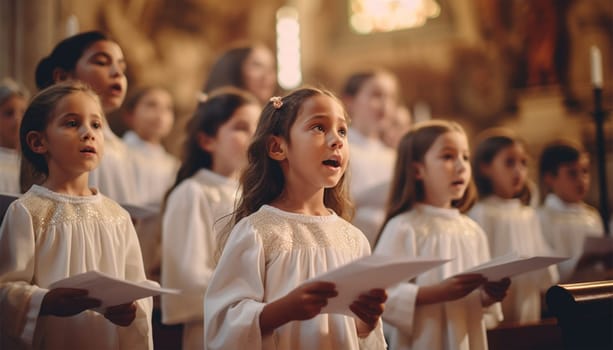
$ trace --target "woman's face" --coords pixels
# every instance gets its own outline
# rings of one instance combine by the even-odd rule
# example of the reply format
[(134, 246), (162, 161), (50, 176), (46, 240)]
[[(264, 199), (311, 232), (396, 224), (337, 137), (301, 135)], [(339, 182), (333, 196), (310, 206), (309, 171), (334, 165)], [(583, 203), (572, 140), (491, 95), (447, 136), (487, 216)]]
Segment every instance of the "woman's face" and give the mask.
[(243, 63), (242, 68), (244, 87), (247, 91), (251, 92), (261, 103), (265, 103), (275, 93), (276, 87), (275, 61), (271, 51), (264, 47), (254, 47)]
[(78, 61), (73, 72), (70, 73), (70, 77), (84, 82), (90, 85), (99, 96), (105, 113), (109, 113), (119, 108), (125, 98), (127, 87), (127, 79), (125, 74), (126, 64), (121, 48), (115, 42), (107, 40), (102, 40), (94, 43), (86, 50)]

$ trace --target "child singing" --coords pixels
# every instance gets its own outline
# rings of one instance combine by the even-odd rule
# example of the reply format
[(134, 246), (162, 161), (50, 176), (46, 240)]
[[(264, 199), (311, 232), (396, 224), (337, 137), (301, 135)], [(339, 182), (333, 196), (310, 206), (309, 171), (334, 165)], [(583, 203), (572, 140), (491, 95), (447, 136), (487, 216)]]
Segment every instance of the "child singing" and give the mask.
[(356, 317), (334, 314), (319, 314), (329, 299), (337, 295), (333, 281), (304, 283), (309, 279), (371, 253), (369, 243), (361, 232), (347, 221), (350, 211), (344, 174), (348, 163), (347, 118), (343, 107), (331, 93), (311, 88), (303, 88), (295, 91), (284, 97), (273, 97), (263, 110), (253, 141), (248, 150), (249, 164), (241, 178), (242, 196), (233, 217), (234, 227), (229, 235), (222, 236), (219, 243), (224, 249), (205, 296), (205, 346), (209, 349), (237, 349), (247, 346), (252, 349), (385, 349), (385, 343), (379, 319), (387, 295), (380, 289), (365, 291), (350, 307)]
[(151, 320), (152, 298), (107, 308), (103, 314), (88, 309), (99, 306), (100, 301), (88, 297), (85, 290), (61, 288), (47, 289), (53, 282), (74, 275), (94, 270), (122, 279), (138, 282), (146, 280), (138, 240), (128, 213), (115, 202), (99, 193), (97, 189), (88, 187), (88, 175), (99, 163), (104, 151), (103, 126), (106, 122), (98, 97), (94, 91), (80, 83), (68, 81), (54, 85), (35, 96), (24, 115), (20, 129), (20, 142), (24, 160), (29, 163), (43, 181), (41, 185), (34, 185), (20, 198), (11, 204), (0, 229), (0, 348), (7, 349), (23, 348), (48, 349), (152, 349)]
[[(483, 229), (487, 234), (492, 258), (511, 253), (527, 256), (552, 254), (543, 237), (536, 211), (529, 205), (530, 191), (527, 182), (527, 167), (528, 157), (523, 145), (510, 130), (502, 128), (493, 128), (485, 131), (479, 136), (473, 159), (473, 169), (475, 169), (475, 180), (480, 197), (479, 201), (468, 213)], [(541, 293), (558, 281), (558, 273), (555, 265), (548, 268), (531, 272), (514, 277), (508, 296), (502, 303), (505, 323), (526, 323), (539, 321), (541, 317)]]
[(487, 239), (481, 228), (463, 213), (471, 207), (476, 196), (471, 177), (468, 141), (463, 129), (456, 123), (444, 121), (432, 121), (419, 124), (401, 139), (390, 194), (385, 224), (375, 249), (376, 253), (392, 255), (434, 257), (452, 260), (448, 263), (420, 275), (414, 281), (403, 283), (388, 289), (389, 297), (383, 319), (393, 327), (390, 341), (392, 349), (488, 349), (484, 319), (486, 315), (495, 320), (501, 319), (499, 306), (487, 307), (504, 298), (510, 280), (488, 281), (479, 274), (463, 274), (463, 272), (490, 259)]

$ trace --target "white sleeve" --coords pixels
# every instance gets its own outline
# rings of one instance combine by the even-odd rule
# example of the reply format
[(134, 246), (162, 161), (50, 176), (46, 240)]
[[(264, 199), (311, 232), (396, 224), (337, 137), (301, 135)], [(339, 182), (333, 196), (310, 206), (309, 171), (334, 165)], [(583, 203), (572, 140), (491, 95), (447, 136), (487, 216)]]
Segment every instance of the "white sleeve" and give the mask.
[[(415, 284), (406, 281), (398, 284), (387, 289), (388, 297), (382, 317), (384, 321), (395, 327), (409, 337), (412, 333), (418, 288), (420, 288)], [(383, 231), (374, 252), (380, 254), (403, 256), (416, 256), (415, 234), (410, 224), (397, 220), (392, 219), (388, 222)]]
[[(140, 299), (135, 302), (137, 307), (136, 317), (130, 326), (126, 327), (116, 327), (122, 338), (122, 347), (131, 348), (153, 348), (153, 342), (151, 320), (152, 322), (153, 297)], [(128, 214), (126, 212), (125, 229), (126, 234), (124, 244), (125, 262), (125, 279), (129, 281), (140, 282), (147, 279), (145, 273), (141, 250), (136, 231)]]
[(31, 284), (34, 279), (35, 253), (35, 237), (31, 215), (19, 202), (15, 202), (10, 205), (0, 228), (0, 338), (0, 344), (16, 344), (22, 342), (28, 345), (32, 344), (42, 301), (47, 290)]
[(204, 295), (213, 272), (209, 266), (217, 247), (212, 245), (215, 240), (213, 229), (214, 220), (211, 208), (206, 197), (197, 184), (184, 184), (185, 186), (179, 186), (171, 194), (168, 199), (162, 222), (162, 231), (161, 282), (162, 286), (182, 290), (182, 295), (161, 295), (162, 319), (164, 323), (169, 324), (183, 323), (203, 320), (203, 309)]
[(210, 282), (205, 298), (205, 349), (240, 349), (246, 346), (251, 349), (261, 349), (263, 341), (259, 321), (260, 314), (265, 306), (264, 298), (265, 294), (265, 257), (262, 242), (246, 217), (235, 226), (229, 237), (217, 267)]

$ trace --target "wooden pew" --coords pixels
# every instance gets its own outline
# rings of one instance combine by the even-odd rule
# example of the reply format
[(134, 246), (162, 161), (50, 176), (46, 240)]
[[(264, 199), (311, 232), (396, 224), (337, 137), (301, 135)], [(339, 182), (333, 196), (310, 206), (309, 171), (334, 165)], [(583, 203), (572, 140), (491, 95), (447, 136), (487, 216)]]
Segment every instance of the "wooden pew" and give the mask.
[(559, 350), (563, 349), (562, 336), (555, 318), (548, 318), (535, 323), (516, 325), (503, 325), (487, 331), (488, 346), (490, 350), (541, 350), (545, 349), (550, 350)]
[(613, 280), (566, 284), (562, 284), (551, 287), (547, 292), (546, 299), (549, 310), (557, 319), (562, 335), (564, 349), (613, 349)]

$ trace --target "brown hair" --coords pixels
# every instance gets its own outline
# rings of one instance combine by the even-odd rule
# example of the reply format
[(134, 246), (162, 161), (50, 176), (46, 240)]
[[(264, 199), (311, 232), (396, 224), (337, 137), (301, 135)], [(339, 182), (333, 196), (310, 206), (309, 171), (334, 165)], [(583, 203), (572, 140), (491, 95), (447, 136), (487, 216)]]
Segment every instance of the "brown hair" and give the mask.
[(186, 126), (186, 130), (187, 136), (185, 142), (181, 165), (178, 171), (174, 184), (167, 192), (165, 196), (164, 204), (168, 196), (181, 182), (195, 174), (199, 169), (211, 169), (213, 165), (213, 160), (212, 155), (201, 147), (198, 141), (198, 134), (203, 133), (208, 136), (215, 137), (220, 127), (233, 117), (235, 112), (241, 107), (248, 104), (253, 104), (259, 106), (257, 99), (249, 93), (243, 90), (232, 87), (225, 87), (212, 92), (208, 99), (199, 103), (195, 112), (191, 119)]
[[(240, 181), (242, 194), (228, 226), (220, 236), (219, 253), (225, 244), (232, 227), (242, 219), (254, 213), (264, 205), (272, 202), (280, 196), (285, 186), (285, 179), (279, 162), (270, 158), (268, 154), (268, 142), (272, 136), (279, 136), (291, 144), (290, 131), (305, 101), (312, 97), (322, 95), (330, 97), (342, 106), (341, 102), (330, 92), (326, 90), (309, 87), (295, 90), (282, 98), (282, 106), (277, 110), (270, 101), (265, 105), (260, 117), (253, 140), (248, 150), (248, 158), (249, 164), (242, 174)], [(344, 219), (350, 220), (353, 214), (353, 207), (348, 197), (348, 190), (346, 178), (345, 173), (335, 187), (324, 189), (324, 204)]]
[[(490, 165), (499, 152), (506, 148), (516, 144), (524, 145), (523, 143), (510, 129), (499, 127), (487, 129), (477, 136), (477, 145), (474, 151), (472, 164), (475, 183), (480, 197), (485, 197), (493, 194), (493, 186), (490, 179), (481, 170), (482, 165)], [(519, 199), (525, 205), (529, 204), (531, 196), (530, 190), (526, 181), (521, 191), (514, 197)]]
[[(100, 104), (98, 95), (87, 85), (78, 81), (65, 81), (53, 85), (41, 91), (33, 97), (23, 116), (19, 132), (21, 149), (22, 153), (20, 182), (22, 191), (25, 192), (33, 183), (37, 183), (46, 178), (49, 174), (48, 164), (45, 155), (40, 154), (32, 151), (27, 142), (27, 136), (29, 132), (34, 131), (43, 132), (47, 127), (52, 119), (57, 105), (62, 99), (71, 94), (78, 92), (82, 92), (87, 94)], [(104, 117), (103, 111), (101, 106), (100, 111)]]
[(578, 162), (581, 157), (588, 154), (584, 148), (580, 143), (566, 139), (558, 139), (547, 144), (544, 148), (541, 154), (539, 164), (539, 175), (543, 195), (547, 195), (550, 190), (546, 185), (544, 179), (546, 175), (550, 175), (557, 176), (560, 166), (571, 163)]
[[(389, 193), (385, 219), (375, 242), (377, 242), (384, 227), (393, 217), (413, 208), (415, 204), (425, 199), (425, 193), (423, 182), (417, 179), (415, 164), (424, 162), (425, 155), (440, 135), (453, 131), (465, 134), (463, 128), (456, 122), (440, 120), (431, 120), (416, 124), (400, 141), (397, 151), (398, 152)], [(462, 198), (452, 201), (452, 206), (459, 209), (463, 213), (469, 210), (476, 201), (476, 192), (474, 184), (471, 179)]]
[(388, 75), (396, 80), (396, 77), (392, 73), (385, 69), (379, 68), (357, 72), (349, 76), (346, 81), (342, 91), (343, 96), (355, 97), (359, 92), (367, 81), (378, 75)]

